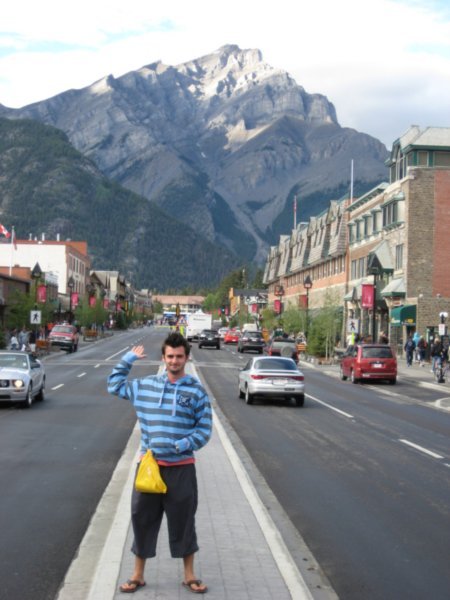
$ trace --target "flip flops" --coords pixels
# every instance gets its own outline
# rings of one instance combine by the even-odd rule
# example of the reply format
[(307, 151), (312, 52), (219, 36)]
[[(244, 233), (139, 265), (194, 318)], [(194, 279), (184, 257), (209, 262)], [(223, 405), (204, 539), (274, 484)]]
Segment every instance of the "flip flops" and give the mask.
[[(144, 582), (142, 582), (138, 580), (133, 580), (129, 579), (126, 583), (120, 586), (120, 592), (125, 593), (134, 593), (139, 589), (145, 586), (147, 584)], [(124, 587), (128, 585), (128, 588)]]
[(205, 585), (205, 587), (200, 589), (196, 589), (193, 587), (195, 584), (196, 588), (198, 588), (202, 585), (202, 581), (200, 580), (190, 580), (186, 582), (182, 582), (183, 587), (184, 587), (191, 592), (197, 594), (202, 594), (207, 593), (208, 589)]

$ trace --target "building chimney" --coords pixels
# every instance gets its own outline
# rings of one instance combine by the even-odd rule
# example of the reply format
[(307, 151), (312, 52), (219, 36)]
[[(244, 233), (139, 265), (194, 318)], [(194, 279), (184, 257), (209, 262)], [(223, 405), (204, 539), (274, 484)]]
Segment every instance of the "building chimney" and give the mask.
[(41, 240), (44, 241), (45, 241), (45, 233), (42, 233), (41, 236)]

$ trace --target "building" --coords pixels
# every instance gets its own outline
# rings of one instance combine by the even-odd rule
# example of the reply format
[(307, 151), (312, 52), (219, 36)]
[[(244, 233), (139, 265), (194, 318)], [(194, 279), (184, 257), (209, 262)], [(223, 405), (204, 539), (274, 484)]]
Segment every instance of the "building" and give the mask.
[[(349, 293), (345, 296), (347, 324), (354, 320), (362, 337), (377, 336), (382, 329), (387, 333), (391, 344), (401, 353), (407, 336), (417, 331), (430, 342), (439, 330), (440, 314), (450, 312), (450, 153), (450, 128), (429, 127), (423, 130), (414, 125), (394, 143), (387, 163), (391, 182), (382, 184), (350, 205), (347, 210), (348, 214)], [(371, 287), (374, 291), (375, 311), (370, 307)], [(369, 301), (365, 301), (363, 291), (369, 294)]]
[(180, 314), (184, 315), (195, 312), (201, 309), (205, 300), (205, 296), (193, 295), (167, 295), (157, 294), (152, 301), (161, 303), (163, 307), (163, 314), (166, 316), (175, 316), (178, 310)]
[(336, 303), (342, 304), (343, 298), (347, 291), (346, 260), (347, 218), (346, 208), (349, 202), (348, 198), (330, 202), (328, 210), (315, 217), (311, 217), (309, 223), (301, 223), (288, 235), (281, 236), (278, 246), (271, 247), (266, 264), (263, 282), (268, 285), (268, 303), (280, 313), (290, 306), (298, 308), (320, 308), (331, 294)]
[(262, 310), (267, 306), (268, 300), (268, 293), (266, 289), (250, 289), (252, 288), (238, 289), (230, 288), (229, 293), (229, 316), (234, 317), (237, 313), (241, 316), (259, 321)]
[(304, 296), (309, 297), (304, 285), (309, 274), (311, 285), (311, 307), (323, 307), (325, 290), (335, 290), (337, 298), (341, 296), (344, 307), (344, 334), (354, 330), (364, 339), (377, 339), (381, 331), (388, 335), (391, 345), (401, 354), (407, 336), (417, 331), (430, 342), (438, 332), (446, 333), (446, 315), (450, 313), (450, 168), (450, 128), (412, 126), (407, 132), (394, 142), (387, 164), (389, 179), (355, 200), (331, 203), (329, 211), (311, 219), (308, 224), (300, 224), (291, 236), (281, 236), (279, 245), (271, 248), (267, 259), (264, 280), (269, 286), (269, 304), (276, 306), (277, 298), (294, 306), (305, 306)]
[[(0, 265), (14, 269), (15, 266), (33, 268), (37, 262), (43, 273), (52, 274), (52, 280), (57, 282), (58, 294), (67, 295), (71, 292), (81, 297), (85, 294), (88, 281), (91, 262), (88, 255), (87, 242), (83, 241), (51, 241), (44, 238), (40, 240), (16, 240), (15, 244), (0, 244)], [(68, 281), (73, 282), (73, 287), (68, 286)]]

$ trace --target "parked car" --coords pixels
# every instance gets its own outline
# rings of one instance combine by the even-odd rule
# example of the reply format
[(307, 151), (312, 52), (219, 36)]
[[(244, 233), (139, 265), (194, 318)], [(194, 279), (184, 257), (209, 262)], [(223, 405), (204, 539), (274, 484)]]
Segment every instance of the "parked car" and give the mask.
[(364, 380), (387, 380), (391, 384), (395, 384), (397, 379), (397, 360), (390, 346), (383, 344), (358, 344), (347, 348), (341, 359), (340, 366), (340, 376), (343, 381), (349, 377), (354, 384)]
[(220, 337), (218, 331), (214, 330), (206, 329), (199, 334), (198, 343), (198, 348), (207, 347), (215, 347), (216, 349), (220, 349)]
[(240, 338), (241, 334), (242, 333), (238, 330), (229, 330), (224, 336), (224, 344), (228, 344), (233, 343), (237, 344)]
[(267, 354), (270, 356), (281, 356), (291, 358), (298, 364), (298, 354), (296, 341), (294, 339), (286, 337), (276, 337), (269, 341), (269, 343), (265, 349)]
[(51, 346), (55, 346), (60, 348), (69, 352), (74, 352), (78, 349), (79, 335), (77, 329), (75, 326), (68, 324), (54, 325), (49, 335), (49, 339)]
[(237, 350), (238, 352), (242, 353), (248, 350), (252, 350), (256, 351), (261, 354), (262, 354), (265, 346), (265, 342), (261, 332), (244, 331), (238, 341)]
[(44, 400), (45, 378), (45, 371), (41, 362), (32, 355), (22, 351), (0, 351), (0, 402), (5, 401), (11, 401), (19, 403), (25, 408), (30, 408), (34, 399), (40, 401)]
[(252, 404), (255, 397), (258, 396), (275, 399), (279, 398), (284, 399), (293, 399), (297, 406), (304, 406), (304, 376), (294, 361), (290, 358), (264, 356), (266, 357), (254, 357), (250, 359), (244, 368), (240, 370), (239, 375), (238, 390), (240, 398), (245, 398), (246, 404)]

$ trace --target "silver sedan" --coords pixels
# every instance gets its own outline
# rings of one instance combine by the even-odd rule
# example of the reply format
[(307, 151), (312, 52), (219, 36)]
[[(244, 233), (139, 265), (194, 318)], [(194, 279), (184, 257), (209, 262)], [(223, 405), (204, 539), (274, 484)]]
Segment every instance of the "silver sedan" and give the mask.
[(45, 378), (45, 371), (43, 365), (32, 355), (22, 351), (0, 351), (0, 402), (10, 401), (19, 403), (25, 408), (29, 408), (34, 400), (44, 400)]
[(293, 399), (297, 406), (304, 406), (304, 376), (296, 364), (293, 359), (280, 357), (253, 357), (248, 362), (245, 367), (240, 370), (238, 388), (240, 398), (245, 398), (246, 404), (252, 404), (255, 396), (274, 398)]

